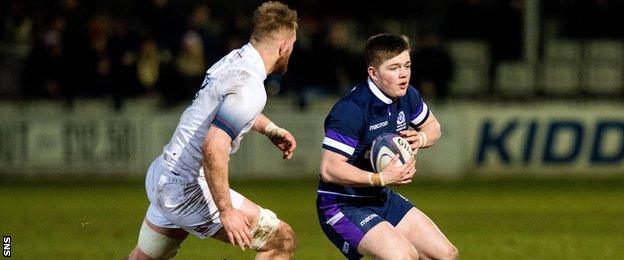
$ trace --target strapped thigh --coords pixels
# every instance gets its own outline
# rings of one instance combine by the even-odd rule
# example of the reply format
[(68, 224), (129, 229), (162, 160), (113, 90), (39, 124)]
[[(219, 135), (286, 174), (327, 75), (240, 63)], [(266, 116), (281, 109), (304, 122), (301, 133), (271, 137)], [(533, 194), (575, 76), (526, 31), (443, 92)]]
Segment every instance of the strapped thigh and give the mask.
[(179, 250), (180, 246), (184, 239), (177, 239), (169, 237), (157, 232), (152, 229), (144, 222), (143, 223), (139, 235), (138, 246), (141, 251), (150, 257), (154, 259), (169, 259), (176, 255), (177, 251)]
[(259, 220), (256, 226), (252, 231), (252, 249), (258, 250), (266, 243), (268, 239), (277, 229), (279, 225), (280, 221), (277, 217), (275, 213), (270, 210), (266, 209), (260, 207), (260, 213)]

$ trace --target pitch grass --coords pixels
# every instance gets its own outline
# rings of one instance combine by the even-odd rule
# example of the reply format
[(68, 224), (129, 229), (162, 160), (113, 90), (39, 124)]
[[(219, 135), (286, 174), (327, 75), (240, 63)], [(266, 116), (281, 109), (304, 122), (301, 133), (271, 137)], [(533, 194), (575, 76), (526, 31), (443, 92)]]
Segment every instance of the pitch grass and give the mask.
[[(398, 190), (432, 218), (458, 248), (461, 259), (624, 259), (624, 178), (595, 180), (533, 179), (471, 180), (447, 182), (422, 180)], [(130, 182), (105, 181), (36, 183), (29, 181), (7, 181), (0, 184), (0, 234), (12, 236), (12, 253), (14, 259), (122, 259), (136, 243), (138, 231), (147, 206), (143, 185), (140, 181)], [(341, 254), (321, 233), (315, 211), (315, 180), (270, 180), (240, 181), (233, 180), (232, 186), (261, 205), (273, 209), (280, 217), (291, 224), (299, 236), (300, 245), (296, 259), (342, 259)], [(188, 237), (177, 259), (252, 259), (253, 252), (240, 250), (217, 241)]]

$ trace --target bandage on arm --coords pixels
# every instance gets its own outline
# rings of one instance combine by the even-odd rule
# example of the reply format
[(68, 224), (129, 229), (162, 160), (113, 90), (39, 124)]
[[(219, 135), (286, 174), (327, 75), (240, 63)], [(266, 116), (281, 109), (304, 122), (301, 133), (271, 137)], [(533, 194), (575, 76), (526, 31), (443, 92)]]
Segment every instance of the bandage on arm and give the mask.
[(272, 122), (270, 122), (264, 129), (264, 133), (267, 137), (272, 138), (276, 137), (283, 138), (287, 132), (285, 129), (279, 127)]
[(275, 137), (282, 138), (283, 138), (287, 132), (288, 131), (278, 126), (269, 119), (269, 118), (262, 114), (259, 114), (255, 119), (253, 127), (254, 130), (261, 133), (265, 135), (271, 139)]
[(383, 176), (383, 175), (381, 172), (377, 173), (369, 172), (368, 175), (368, 179), (370, 186), (385, 186), (385, 182)]
[(425, 132), (420, 131), (418, 132), (417, 132), (420, 137), (420, 148), (422, 148), (426, 146), (427, 144), (427, 134), (426, 136)]

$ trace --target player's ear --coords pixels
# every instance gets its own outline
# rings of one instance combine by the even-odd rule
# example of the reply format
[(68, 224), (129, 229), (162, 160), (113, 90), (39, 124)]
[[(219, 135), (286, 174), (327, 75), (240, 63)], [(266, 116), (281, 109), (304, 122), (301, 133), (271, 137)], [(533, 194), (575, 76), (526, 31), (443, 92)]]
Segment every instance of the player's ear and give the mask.
[(294, 31), (289, 33), (286, 32), (282, 32), (282, 36), (280, 41), (280, 45), (278, 51), (278, 55), (280, 56), (285, 52), (286, 52), (290, 45), (290, 40), (292, 36), (293, 38), (293, 45), (295, 40), (296, 42), (296, 31)]
[(278, 55), (281, 56), (284, 51), (285, 47), (285, 42), (287, 41), (281, 41), (280, 47), (279, 47), (278, 51)]
[(288, 47), (288, 41), (287, 39), (283, 39), (280, 41), (280, 45), (278, 51), (278, 55), (280, 56), (285, 52)]
[(378, 80), (377, 71), (374, 67), (370, 66), (369, 66), (367, 70), (369, 77), (374, 80)]

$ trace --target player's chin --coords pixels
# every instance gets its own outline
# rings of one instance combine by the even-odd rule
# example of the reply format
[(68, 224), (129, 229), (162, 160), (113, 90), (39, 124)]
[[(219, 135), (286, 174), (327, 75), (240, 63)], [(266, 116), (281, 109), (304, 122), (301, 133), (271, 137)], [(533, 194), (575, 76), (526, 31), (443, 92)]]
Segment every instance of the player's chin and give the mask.
[(399, 88), (396, 93), (397, 98), (398, 97), (402, 97), (406, 95), (407, 91), (407, 86), (403, 87), (404, 86), (399, 86)]

